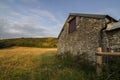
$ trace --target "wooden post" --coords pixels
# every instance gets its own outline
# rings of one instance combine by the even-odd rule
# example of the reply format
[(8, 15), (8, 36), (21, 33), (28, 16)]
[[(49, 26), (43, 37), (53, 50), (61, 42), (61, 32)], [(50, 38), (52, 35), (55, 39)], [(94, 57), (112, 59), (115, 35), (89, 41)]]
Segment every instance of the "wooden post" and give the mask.
[[(96, 62), (97, 62), (96, 71), (97, 74), (100, 74), (102, 70), (102, 56), (98, 55), (96, 55), (96, 59), (97, 57)], [(98, 49), (97, 47), (97, 54), (102, 53), (102, 50), (100, 46)]]

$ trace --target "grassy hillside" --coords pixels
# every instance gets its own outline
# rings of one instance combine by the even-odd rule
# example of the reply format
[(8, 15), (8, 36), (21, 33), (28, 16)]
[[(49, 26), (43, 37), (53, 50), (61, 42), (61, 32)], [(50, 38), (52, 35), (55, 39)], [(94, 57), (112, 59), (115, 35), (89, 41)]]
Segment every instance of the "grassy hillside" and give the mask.
[(56, 48), (57, 46), (57, 38), (17, 38), (15, 39), (10, 39), (0, 40), (0, 48), (5, 48), (14, 46), (18, 46), (29, 47), (34, 47), (47, 48)]

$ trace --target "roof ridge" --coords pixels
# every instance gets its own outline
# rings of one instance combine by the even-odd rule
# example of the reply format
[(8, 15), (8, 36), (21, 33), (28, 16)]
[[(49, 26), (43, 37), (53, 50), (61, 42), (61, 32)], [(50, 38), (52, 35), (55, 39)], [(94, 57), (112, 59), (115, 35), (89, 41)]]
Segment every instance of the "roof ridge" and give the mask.
[(98, 14), (86, 13), (69, 13), (69, 15), (96, 15), (107, 16), (109, 14)]

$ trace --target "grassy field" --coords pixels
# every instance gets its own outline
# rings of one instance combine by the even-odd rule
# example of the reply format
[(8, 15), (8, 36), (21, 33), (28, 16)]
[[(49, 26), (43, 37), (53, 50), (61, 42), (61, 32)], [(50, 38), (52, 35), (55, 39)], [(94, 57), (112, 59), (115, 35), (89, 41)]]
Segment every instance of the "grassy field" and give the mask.
[[(94, 80), (95, 76), (95, 74), (91, 67), (87, 67), (88, 63), (84, 63), (86, 62), (84, 61), (79, 60), (79, 63), (78, 63), (74, 60), (68, 58), (60, 59), (56, 55), (56, 53), (57, 49), (55, 48), (49, 49), (51, 48), (37, 48), (19, 47), (14, 47), (6, 49), (1, 49), (0, 52), (0, 80)], [(75, 59), (77, 59), (76, 57)]]
[(0, 50), (0, 80), (40, 80), (40, 72), (41, 74), (40, 65), (42, 64), (41, 62), (43, 61), (42, 58), (43, 60), (42, 56), (45, 57), (42, 55), (53, 55), (51, 56), (55, 55), (56, 51), (55, 47), (54, 49), (52, 48), (53, 49), (46, 48), (42, 49), (44, 48), (40, 49), (42, 48), (35, 48), (19, 47), (14, 47), (9, 49), (4, 49)]

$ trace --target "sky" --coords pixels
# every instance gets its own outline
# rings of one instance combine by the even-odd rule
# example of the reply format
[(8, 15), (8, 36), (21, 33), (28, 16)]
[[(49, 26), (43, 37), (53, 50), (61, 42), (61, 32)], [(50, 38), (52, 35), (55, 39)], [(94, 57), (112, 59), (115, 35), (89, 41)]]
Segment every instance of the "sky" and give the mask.
[(69, 13), (80, 13), (99, 14), (107, 14), (118, 20), (120, 19), (120, 0), (0, 0), (0, 39), (18, 38), (29, 37), (39, 37), (37, 38), (44, 37), (58, 37), (59, 34), (65, 22), (67, 17), (68, 17)]

